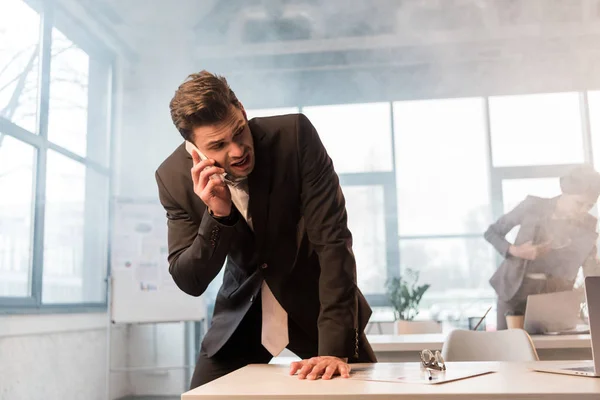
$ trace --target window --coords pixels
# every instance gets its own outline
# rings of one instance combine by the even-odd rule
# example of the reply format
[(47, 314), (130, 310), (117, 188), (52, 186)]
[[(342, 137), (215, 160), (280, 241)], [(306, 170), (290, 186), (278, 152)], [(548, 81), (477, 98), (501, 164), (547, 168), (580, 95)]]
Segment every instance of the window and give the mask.
[[(109, 167), (109, 92), (112, 58), (105, 50), (100, 49), (86, 33), (73, 28), (58, 9), (48, 13), (32, 9), (23, 0), (7, 0), (0, 3), (0, 22), (5, 29), (0, 29), (0, 191), (11, 195), (0, 197), (0, 307), (3, 311), (20, 312), (26, 309), (97, 309), (106, 307), (106, 277), (108, 242), (110, 172)], [(49, 1), (42, 7), (54, 7)], [(61, 26), (66, 27), (68, 34), (63, 33)], [(50, 78), (37, 80), (39, 75)], [(48, 20), (52, 14), (56, 19)]]
[(0, 226), (0, 296), (28, 297), (31, 293), (32, 239), (33, 225), (32, 221), (33, 201), (34, 192), (33, 187), (36, 158), (36, 149), (32, 146), (0, 132), (0, 194)]
[(545, 94), (491, 97), (489, 101), (490, 118), (492, 139), (493, 163), (495, 167), (568, 164), (584, 163), (582, 125), (579, 97), (579, 93), (551, 93)]
[(446, 319), (453, 315), (461, 313), (464, 307), (473, 306), (489, 301), (495, 296), (488, 282), (495, 269), (493, 250), (483, 238), (483, 233), (491, 221), (491, 211), (488, 150), (484, 102), (482, 98), (394, 102), (394, 122), (396, 161), (396, 176), (400, 260), (397, 273), (404, 269), (412, 269), (420, 272), (420, 282), (431, 284), (430, 288), (423, 298), (423, 308), (429, 311), (433, 318)]
[(84, 303), (103, 302), (105, 293), (103, 281), (106, 274), (108, 227), (108, 178), (101, 173), (55, 151), (49, 149), (47, 163), (45, 226), (43, 263), (44, 267), (42, 295), (44, 303)]
[(400, 102), (394, 103), (394, 123), (397, 171), (396, 180), (398, 191), (398, 227), (401, 236), (482, 233), (489, 221), (489, 206), (490, 202), (485, 117), (482, 99), (456, 99)]
[(334, 163), (336, 171), (340, 174), (351, 173), (376, 172), (393, 170), (391, 139), (391, 112), (389, 103), (369, 103), (365, 104), (331, 105), (323, 106), (305, 107), (301, 110), (311, 121), (317, 130), (323, 143)]
[[(590, 149), (584, 147), (584, 127), (587, 122), (583, 120), (581, 93), (548, 93), (526, 95), (493, 97), (489, 99), (490, 124), (493, 159), (493, 166), (491, 172), (496, 204), (493, 215), (497, 218), (513, 209), (529, 195), (550, 198), (560, 194), (559, 177), (567, 173), (573, 166), (584, 162)], [(506, 235), (508, 240), (513, 243), (520, 227), (516, 227)]]
[(494, 249), (481, 237), (452, 237), (448, 238), (429, 238), (406, 240), (400, 241), (401, 269), (409, 268), (420, 272), (420, 282), (431, 284), (430, 288), (423, 298), (423, 308), (425, 312), (429, 312), (431, 318), (443, 320), (452, 319), (454, 315), (459, 315), (469, 308), (478, 308), (481, 304), (489, 305), (495, 300), (495, 293), (488, 283), (496, 267)]
[[(88, 94), (90, 63), (90, 56), (70, 40), (59, 30), (54, 28), (52, 32), (52, 58), (50, 85), (48, 140), (78, 155), (85, 157), (86, 151), (88, 116)], [(69, 123), (65, 124), (66, 119)]]
[(527, 179), (507, 179), (502, 181), (504, 213), (508, 212), (514, 208), (529, 195), (546, 198), (551, 198), (561, 194), (560, 186), (558, 178), (531, 178)]

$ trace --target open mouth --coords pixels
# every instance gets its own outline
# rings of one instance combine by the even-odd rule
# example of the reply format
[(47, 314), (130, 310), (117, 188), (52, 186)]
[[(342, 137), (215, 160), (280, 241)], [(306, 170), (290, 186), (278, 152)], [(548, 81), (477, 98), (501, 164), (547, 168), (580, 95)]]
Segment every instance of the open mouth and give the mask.
[(250, 158), (249, 154), (246, 154), (242, 159), (236, 162), (231, 164), (232, 167), (244, 169), (245, 168), (249, 165)]

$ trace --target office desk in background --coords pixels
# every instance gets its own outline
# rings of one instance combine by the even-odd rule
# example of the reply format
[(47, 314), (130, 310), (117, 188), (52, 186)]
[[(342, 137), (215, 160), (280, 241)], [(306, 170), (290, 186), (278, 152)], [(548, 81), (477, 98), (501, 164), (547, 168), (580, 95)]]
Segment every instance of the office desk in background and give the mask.
[[(368, 338), (379, 362), (414, 362), (419, 361), (419, 352), (424, 349), (441, 350), (447, 334), (440, 334), (387, 335), (369, 335)], [(584, 335), (532, 335), (532, 339), (541, 361), (558, 360), (592, 360), (590, 334)]]
[[(250, 365), (205, 385), (183, 394), (181, 400), (220, 400), (227, 399), (246, 400), (269, 399), (312, 400), (332, 398), (350, 400), (412, 399), (427, 400), (461, 399), (468, 400), (496, 400), (500, 399), (513, 400), (537, 399), (544, 400), (597, 400), (600, 396), (600, 379), (535, 372), (528, 369), (531, 363), (481, 363), (497, 372), (453, 382), (436, 385), (376, 382), (337, 378), (330, 381), (301, 381), (295, 376), (288, 376), (288, 367), (280, 365)], [(453, 363), (448, 363), (448, 368), (452, 368)], [(548, 364), (557, 362), (539, 362)]]

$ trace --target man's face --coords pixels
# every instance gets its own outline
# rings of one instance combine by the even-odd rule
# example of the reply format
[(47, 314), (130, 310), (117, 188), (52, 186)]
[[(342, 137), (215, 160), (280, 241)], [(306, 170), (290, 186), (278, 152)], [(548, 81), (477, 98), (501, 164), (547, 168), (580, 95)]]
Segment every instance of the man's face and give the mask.
[(227, 173), (236, 178), (242, 178), (248, 176), (252, 171), (255, 164), (253, 139), (247, 121), (246, 115), (244, 110), (231, 105), (229, 114), (223, 121), (213, 125), (202, 126), (194, 128), (193, 133), (193, 141), (196, 146), (207, 158), (215, 160), (216, 164), (224, 168)]

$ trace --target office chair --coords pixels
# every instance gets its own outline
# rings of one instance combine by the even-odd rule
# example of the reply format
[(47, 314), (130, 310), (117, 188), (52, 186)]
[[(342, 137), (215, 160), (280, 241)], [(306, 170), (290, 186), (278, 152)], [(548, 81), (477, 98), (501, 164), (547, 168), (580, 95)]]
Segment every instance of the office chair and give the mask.
[(488, 332), (484, 331), (454, 330), (448, 336), (442, 348), (442, 355), (445, 361), (499, 361), (518, 362), (537, 361), (539, 360), (537, 352), (530, 337), (527, 332), (521, 329), (508, 329), (510, 330), (492, 331)]

